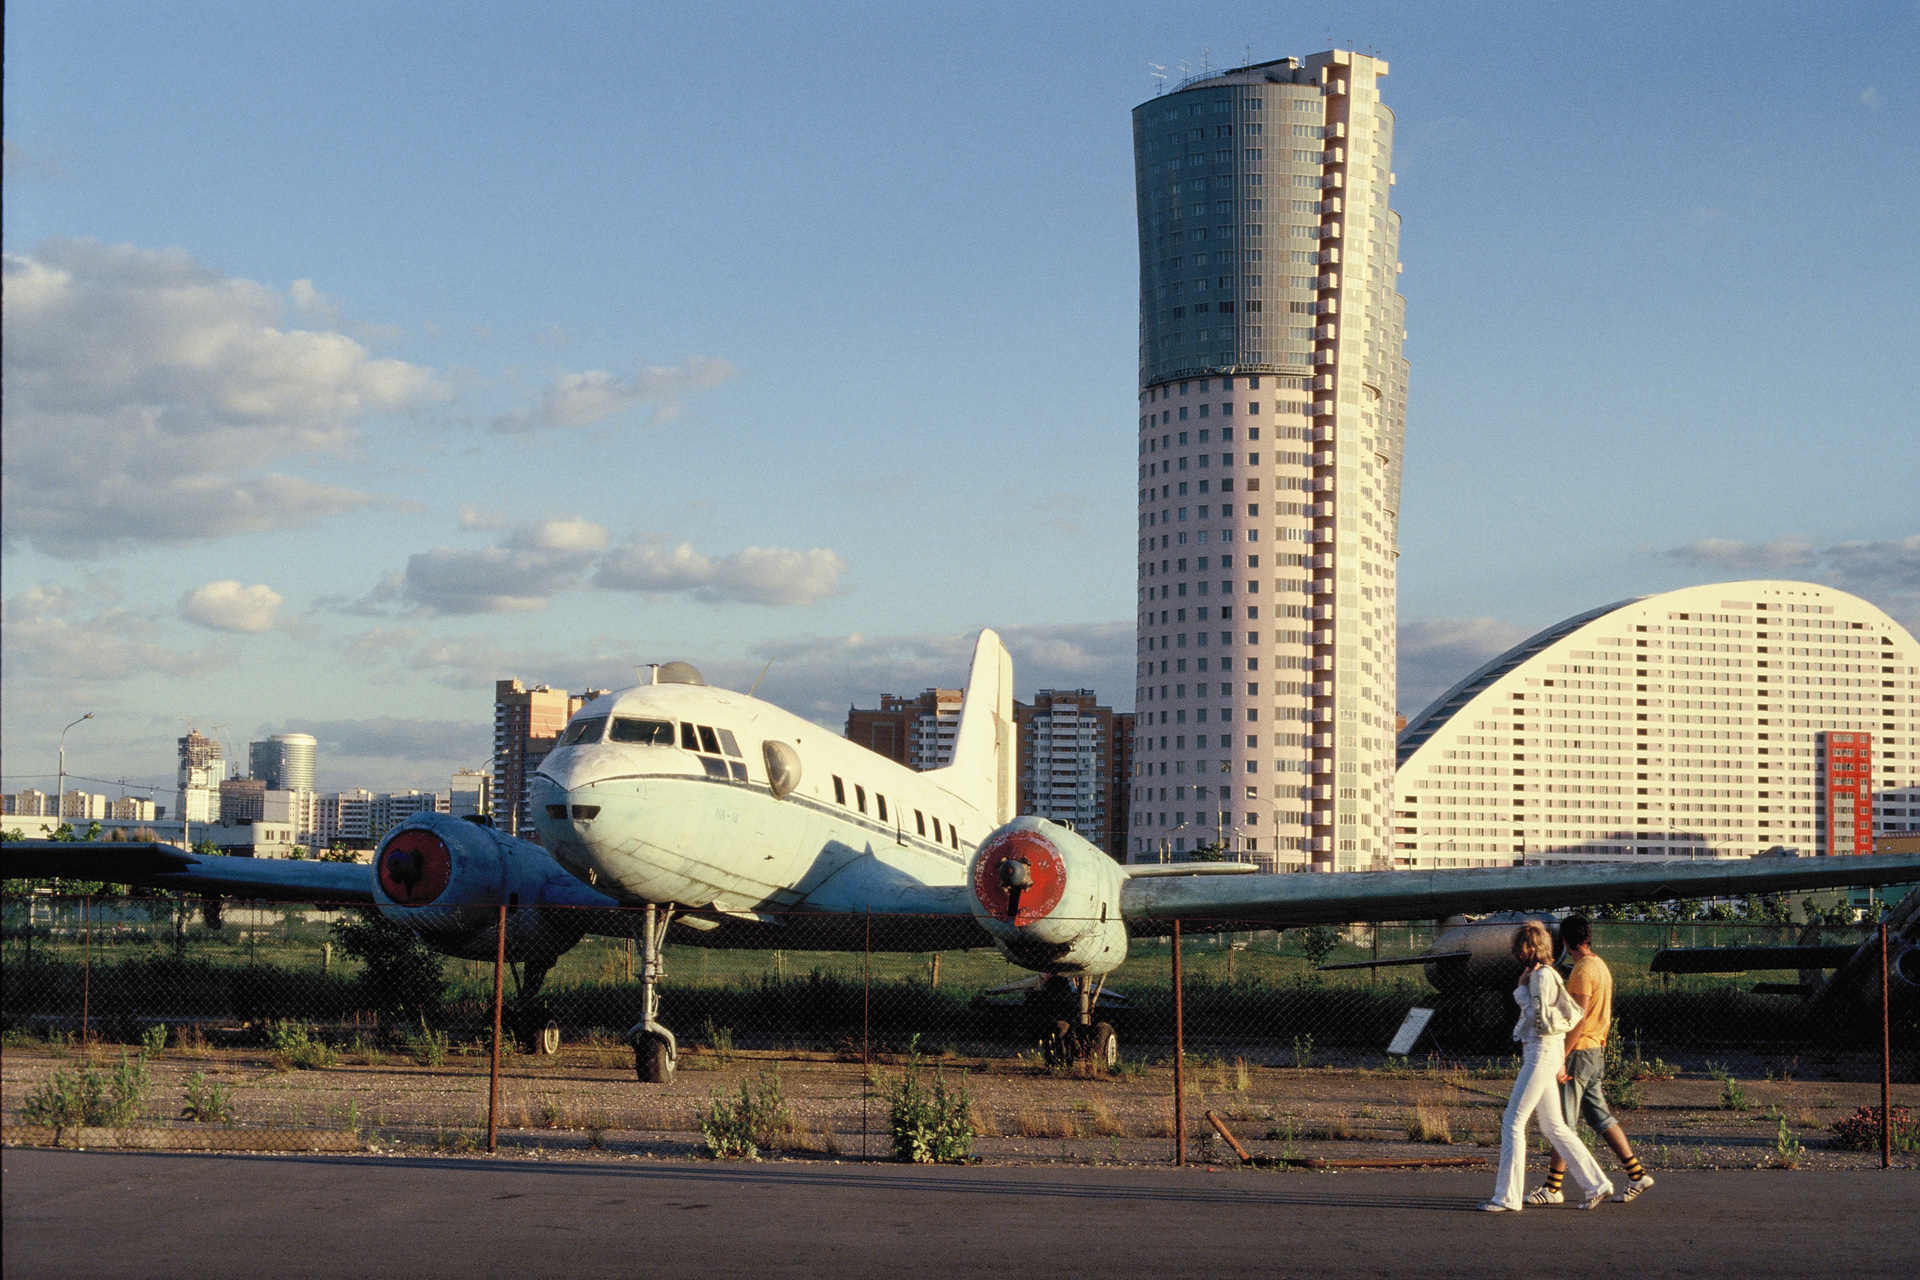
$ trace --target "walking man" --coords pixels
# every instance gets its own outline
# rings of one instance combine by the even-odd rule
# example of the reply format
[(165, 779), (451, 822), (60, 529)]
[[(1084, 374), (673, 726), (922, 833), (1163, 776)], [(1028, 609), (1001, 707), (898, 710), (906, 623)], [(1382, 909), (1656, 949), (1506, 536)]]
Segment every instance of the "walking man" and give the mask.
[[(1565, 1066), (1559, 1077), (1563, 1115), (1570, 1126), (1578, 1115), (1611, 1146), (1627, 1176), (1626, 1186), (1611, 1197), (1617, 1202), (1630, 1202), (1655, 1184), (1631, 1149), (1624, 1132), (1609, 1111), (1603, 1092), (1606, 1044), (1612, 1021), (1613, 980), (1606, 964), (1592, 951), (1590, 922), (1581, 914), (1572, 914), (1561, 922), (1560, 935), (1567, 956), (1575, 962), (1565, 987), (1584, 1012), (1582, 1019), (1568, 1035)], [(1536, 1205), (1563, 1203), (1562, 1184), (1567, 1165), (1556, 1151), (1544, 1183), (1526, 1196), (1526, 1203)]]

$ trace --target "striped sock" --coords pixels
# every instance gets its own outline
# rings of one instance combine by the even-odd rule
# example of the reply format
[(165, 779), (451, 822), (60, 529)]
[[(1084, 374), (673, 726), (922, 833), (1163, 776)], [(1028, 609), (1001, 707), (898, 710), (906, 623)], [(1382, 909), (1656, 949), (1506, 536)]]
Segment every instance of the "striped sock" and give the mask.
[(1547, 1190), (1556, 1192), (1561, 1191), (1565, 1170), (1550, 1170), (1546, 1174), (1545, 1186)]
[(1629, 1155), (1623, 1162), (1623, 1167), (1629, 1178), (1636, 1181), (1645, 1176), (1645, 1171), (1637, 1156)]

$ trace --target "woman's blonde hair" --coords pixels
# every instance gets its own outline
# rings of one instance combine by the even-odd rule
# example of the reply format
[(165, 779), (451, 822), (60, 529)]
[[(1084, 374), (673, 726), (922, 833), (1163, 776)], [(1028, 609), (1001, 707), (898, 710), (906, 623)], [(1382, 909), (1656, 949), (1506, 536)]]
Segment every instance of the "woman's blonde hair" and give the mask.
[(1536, 920), (1530, 920), (1515, 934), (1512, 944), (1512, 953), (1515, 959), (1524, 964), (1551, 964), (1553, 960), (1553, 950), (1551, 937), (1545, 925)]

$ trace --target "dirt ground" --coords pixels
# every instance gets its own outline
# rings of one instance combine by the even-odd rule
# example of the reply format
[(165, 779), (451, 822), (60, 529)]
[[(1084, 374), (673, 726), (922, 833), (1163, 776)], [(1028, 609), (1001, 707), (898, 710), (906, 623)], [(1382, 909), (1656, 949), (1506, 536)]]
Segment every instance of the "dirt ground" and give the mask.
[[(570, 1045), (553, 1058), (513, 1054), (501, 1068), (501, 1152), (564, 1158), (683, 1158), (703, 1153), (698, 1117), (712, 1101), (775, 1071), (792, 1122), (763, 1155), (773, 1158), (881, 1158), (889, 1154), (884, 1083), (903, 1069), (896, 1058), (867, 1067), (821, 1055), (685, 1051), (673, 1085), (638, 1083), (625, 1045)], [(1213, 1109), (1255, 1155), (1341, 1159), (1497, 1156), (1499, 1122), (1510, 1082), (1494, 1068), (1432, 1062), (1395, 1070), (1261, 1065), (1235, 1060), (1193, 1065), (1186, 1071), (1191, 1158), (1232, 1161), (1203, 1116)], [(433, 1068), (399, 1054), (343, 1055), (325, 1069), (295, 1070), (263, 1049), (165, 1050), (149, 1061), (152, 1084), (142, 1124), (177, 1125), (192, 1072), (231, 1089), (234, 1127), (355, 1130), (377, 1151), (460, 1153), (484, 1147), (488, 1091), (487, 1059), (457, 1053)], [(1794, 1167), (1813, 1169), (1878, 1167), (1878, 1153), (1839, 1150), (1828, 1127), (1858, 1107), (1879, 1104), (1877, 1082), (1798, 1078), (1795, 1062), (1774, 1066), (1774, 1079), (1741, 1079), (1731, 1107), (1722, 1081), (1699, 1071), (1642, 1083), (1643, 1105), (1616, 1112), (1641, 1158), (1652, 1169)], [(1172, 1068), (1134, 1065), (1113, 1077), (1062, 1076), (1030, 1061), (931, 1059), (950, 1085), (964, 1083), (972, 1098), (977, 1156), (988, 1162), (1164, 1163), (1172, 1155)], [(78, 1049), (29, 1046), (0, 1052), (0, 1117), (9, 1131), (20, 1126), (22, 1100), (56, 1071), (84, 1065)], [(1894, 1104), (1920, 1110), (1920, 1085), (1896, 1084)], [(118, 1049), (95, 1046), (96, 1066), (118, 1062)], [(1896, 1153), (1896, 1164), (1920, 1168), (1920, 1155)]]

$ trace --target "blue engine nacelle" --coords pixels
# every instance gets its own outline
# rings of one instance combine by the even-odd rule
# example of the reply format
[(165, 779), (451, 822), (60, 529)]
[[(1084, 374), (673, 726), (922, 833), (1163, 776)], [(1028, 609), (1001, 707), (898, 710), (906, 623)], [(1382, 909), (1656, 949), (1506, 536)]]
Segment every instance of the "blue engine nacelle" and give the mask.
[(1008, 960), (1034, 971), (1061, 974), (1103, 974), (1119, 966), (1127, 954), (1127, 936), (1120, 912), (1121, 887), (1126, 874), (1108, 855), (1069, 829), (1032, 816), (1018, 818), (994, 831), (977, 849), (968, 872), (974, 916)]
[(464, 959), (492, 960), (497, 948), (496, 927), (500, 905), (508, 906), (506, 950), (509, 961), (548, 966), (596, 925), (605, 926), (615, 902), (572, 877), (541, 847), (483, 826), (441, 814), (416, 814), (385, 835), (374, 856), (373, 894), (383, 916), (406, 926), (435, 950)]

